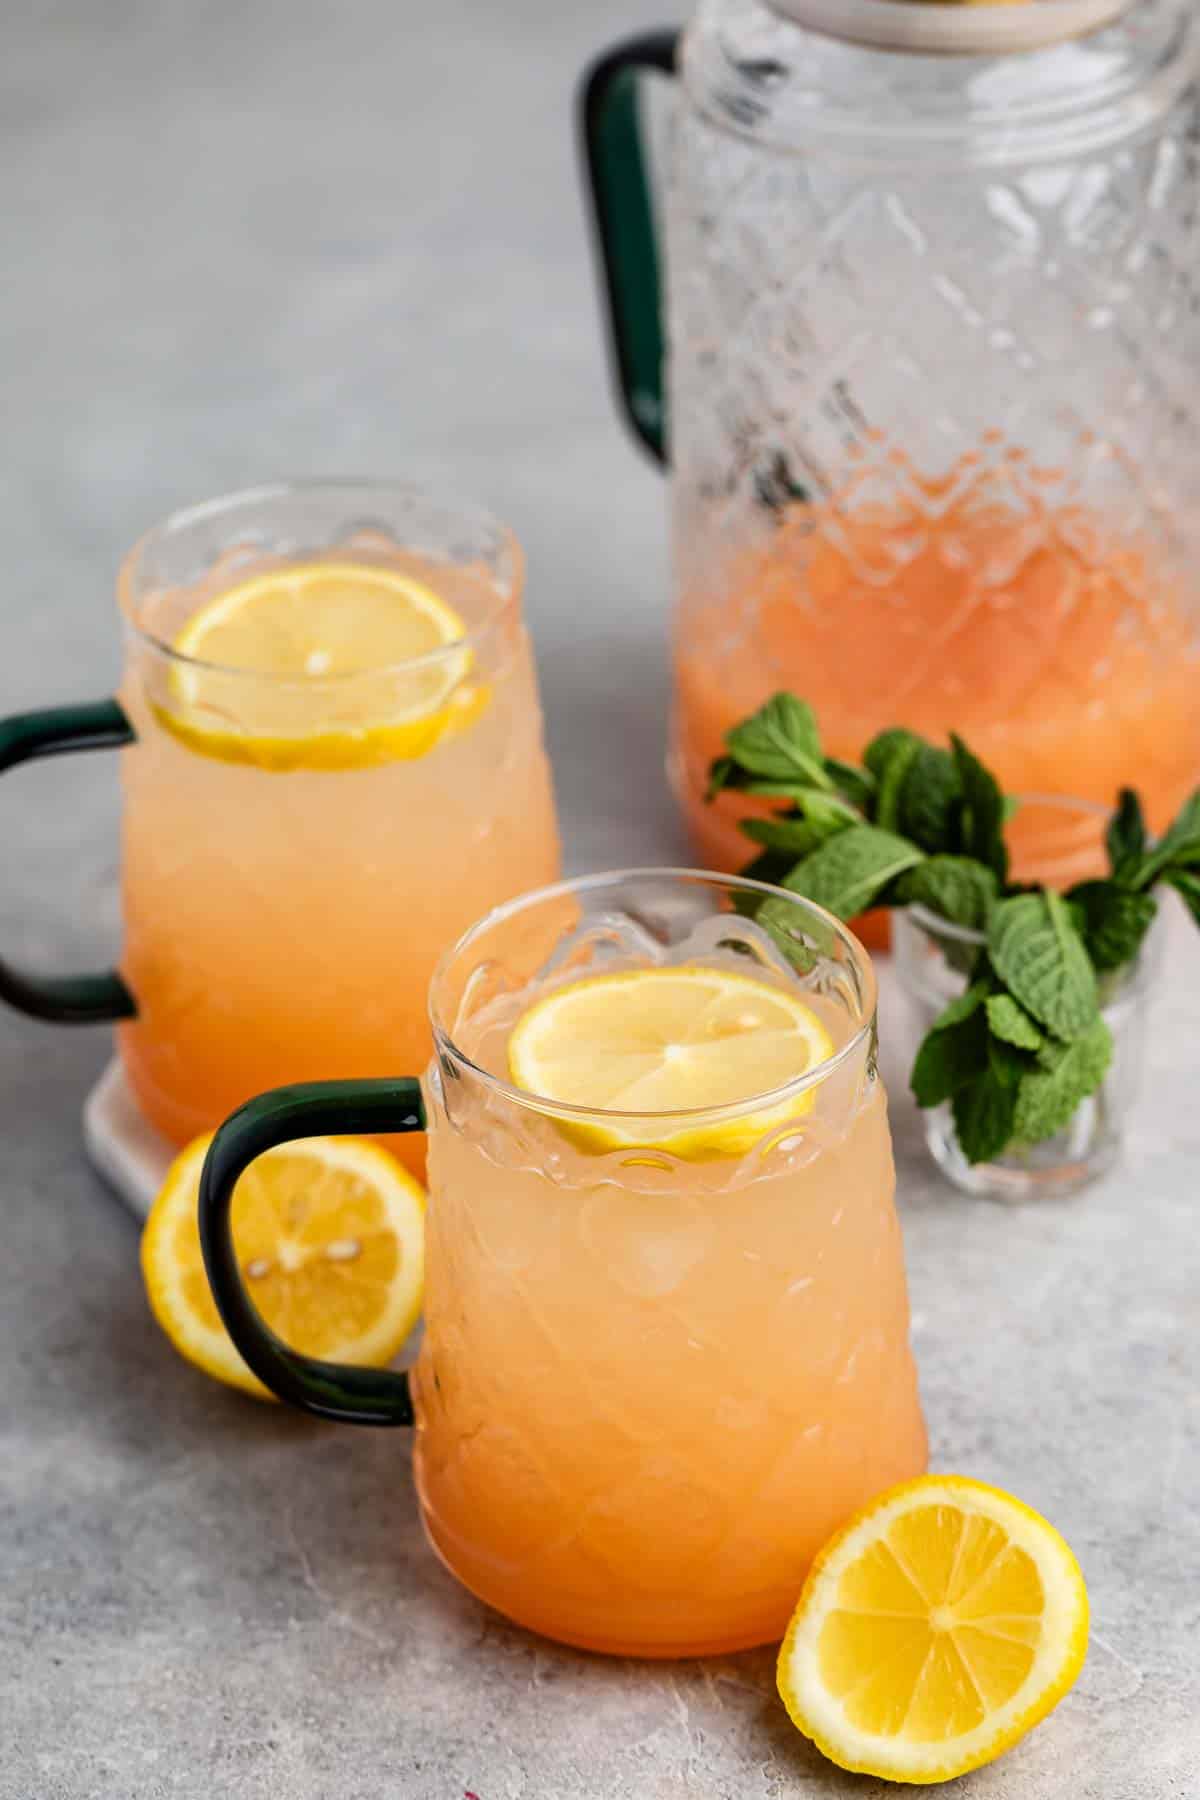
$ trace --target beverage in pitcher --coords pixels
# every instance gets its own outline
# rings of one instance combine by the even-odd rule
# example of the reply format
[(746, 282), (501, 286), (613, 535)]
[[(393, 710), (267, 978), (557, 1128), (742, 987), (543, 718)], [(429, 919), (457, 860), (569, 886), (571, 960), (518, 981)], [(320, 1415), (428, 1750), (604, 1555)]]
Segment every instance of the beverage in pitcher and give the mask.
[[(706, 807), (707, 769), (729, 729), (781, 688), (815, 700), (830, 753), (855, 761), (875, 732), (893, 721), (937, 739), (953, 726), (1012, 789), (1028, 795), (1066, 792), (1108, 803), (1135, 765), (1159, 826), (1172, 816), (1200, 769), (1200, 717), (1194, 704), (1200, 654), (1192, 613), (1148, 540), (1116, 532), (1113, 522), (1061, 497), (1070, 484), (1023, 453), (988, 443), (937, 480), (920, 475), (900, 452), (878, 452), (830, 501), (789, 503), (741, 550), (707, 562), (682, 605), (676, 655), (677, 681), (673, 774), (694, 835), (716, 867), (746, 863), (748, 844), (736, 825), (748, 803), (731, 794)], [(1045, 809), (1014, 826), (1014, 853), (1028, 872), (1063, 884), (1093, 872), (1100, 829)]]
[(701, 876), (604, 878), (503, 910), (459, 945), (432, 990), (440, 1056), (428, 1086), (431, 1188), (425, 1345), (416, 1376), (417, 1476), (428, 1533), (450, 1568), (478, 1596), (536, 1631), (593, 1649), (664, 1656), (713, 1653), (779, 1638), (812, 1557), (834, 1527), (874, 1493), (924, 1468), (926, 1444), (908, 1341), (908, 1312), (885, 1097), (874, 1066), (874, 989), (868, 961), (849, 934), (807, 903), (775, 895), (758, 924), (730, 909), (761, 906), (769, 892)]
[(378, 1075), (423, 1062), (429, 1051), (424, 997), (437, 955), (488, 906), (558, 872), (558, 844), (531, 652), (521, 619), (522, 558), (510, 535), (483, 515), (399, 489), (335, 488), (273, 490), (179, 516), (133, 551), (122, 578), (132, 654), (120, 696), (138, 741), (124, 754), (124, 975), (136, 999), (136, 1018), (119, 1028), (122, 1056), (138, 1100), (151, 1121), (177, 1142), (207, 1128), (262, 1087), (322, 1075)]

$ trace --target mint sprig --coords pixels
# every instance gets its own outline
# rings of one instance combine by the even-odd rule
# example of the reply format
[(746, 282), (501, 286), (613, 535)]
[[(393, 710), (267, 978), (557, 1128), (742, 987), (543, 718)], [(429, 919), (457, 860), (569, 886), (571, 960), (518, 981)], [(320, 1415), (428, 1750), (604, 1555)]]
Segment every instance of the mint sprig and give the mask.
[(911, 870), (899, 886), (895, 897), (898, 904), (918, 905), (955, 925), (971, 931), (983, 931), (999, 898), (1000, 884), (993, 869), (967, 857), (952, 855), (936, 855), (927, 858)]
[(872, 907), (893, 882), (922, 861), (922, 852), (905, 838), (865, 823), (837, 832), (804, 858), (782, 884), (842, 918), (849, 918)]
[[(741, 828), (761, 849), (745, 873), (806, 897), (846, 920), (874, 906), (916, 906), (973, 936), (947, 936), (943, 953), (968, 979), (967, 991), (942, 1012), (919, 1047), (910, 1081), (921, 1107), (951, 1106), (961, 1150), (972, 1164), (993, 1160), (1014, 1144), (1040, 1143), (1066, 1129), (1080, 1104), (1100, 1088), (1111, 1062), (1114, 1043), (1101, 1013), (1100, 982), (1133, 964), (1157, 915), (1156, 887), (1174, 886), (1200, 927), (1200, 790), (1158, 842), (1151, 843), (1137, 793), (1123, 788), (1105, 837), (1111, 873), (1060, 894), (1043, 886), (1022, 889), (1011, 884), (1004, 828), (1015, 807), (989, 769), (958, 736), (944, 749), (899, 726), (882, 732), (866, 747), (861, 766), (823, 754), (813, 708), (794, 695), (780, 693), (726, 737), (726, 753), (711, 768), (710, 798), (727, 788), (783, 803), (769, 818), (746, 818)], [(751, 900), (743, 908), (786, 940), (786, 920), (773, 916), (781, 902)]]
[(1042, 1048), (1046, 1040), (1045, 1035), (1026, 1011), (1011, 995), (1003, 992), (996, 992), (989, 995), (986, 1002), (987, 1017), (991, 1035), (999, 1041), (1019, 1050), (1035, 1052)]
[(1083, 1035), (1098, 1016), (1099, 1006), (1096, 975), (1083, 938), (1065, 901), (1056, 892), (1042, 890), (1005, 899), (995, 908), (988, 928), (987, 946), (992, 968), (1013, 997), (1037, 1020), (1062, 1042), (1071, 1042)]
[(1024, 1076), (1019, 1089), (1014, 1125), (1015, 1136), (1024, 1143), (1038, 1143), (1066, 1129), (1079, 1105), (1099, 1089), (1111, 1063), (1114, 1047), (1111, 1032), (1103, 1018), (1097, 1018), (1083, 1035), (1070, 1044), (1045, 1044), (1038, 1055), (1038, 1067)]

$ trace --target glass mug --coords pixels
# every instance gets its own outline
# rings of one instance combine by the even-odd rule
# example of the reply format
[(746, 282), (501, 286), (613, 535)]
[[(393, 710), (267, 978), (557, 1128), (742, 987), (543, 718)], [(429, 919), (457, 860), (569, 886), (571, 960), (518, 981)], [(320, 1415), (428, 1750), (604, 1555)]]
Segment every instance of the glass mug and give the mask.
[[(445, 955), (429, 992), (435, 1058), (425, 1077), (283, 1088), (252, 1102), (218, 1131), (200, 1183), (200, 1230), (213, 1293), (232, 1338), (252, 1370), (285, 1401), (334, 1421), (416, 1426), (415, 1475), (425, 1529), (436, 1552), (465, 1587), (512, 1619), (549, 1637), (601, 1652), (667, 1657), (724, 1652), (780, 1639), (812, 1558), (834, 1528), (876, 1493), (925, 1469), (927, 1445), (909, 1342), (909, 1311), (885, 1096), (876, 1071), (876, 985), (868, 955), (842, 924), (804, 900), (755, 883), (680, 870), (594, 876), (532, 894), (493, 911)], [(571, 1135), (582, 1121), (621, 1129), (646, 1144), (757, 1112), (761, 1100), (638, 1119), (560, 1104), (514, 1086), (507, 1073), (507, 1035), (532, 998), (558, 982), (634, 967), (728, 963), (799, 990), (826, 1022), (836, 1053), (768, 1098), (775, 1119), (741, 1152), (688, 1161), (658, 1148), (600, 1149)], [(416, 1132), (428, 1121), (430, 1186), (425, 1333), (413, 1375), (317, 1362), (283, 1346), (255, 1312), (230, 1226), (235, 1183), (269, 1147), (319, 1134)], [(740, 915), (773, 899), (772, 936)]]
[[(123, 746), (123, 951), (120, 973), (46, 981), (0, 966), (0, 996), (19, 1009), (55, 1021), (117, 1020), (122, 1063), (143, 1113), (176, 1144), (216, 1125), (230, 1110), (266, 1086), (323, 1075), (364, 1076), (428, 1057), (424, 994), (439, 954), (486, 908), (558, 873), (559, 849), (532, 654), (522, 620), (523, 557), (512, 533), (478, 509), (393, 483), (329, 483), (261, 488), (175, 514), (141, 540), (126, 558), (117, 584), (128, 648), (120, 698), (12, 718), (0, 725), (0, 767), (63, 750)], [(180, 636), (202, 608), (260, 573), (288, 574), (317, 563), (429, 588), (463, 622), (465, 636), (402, 661), (288, 679), (252, 667), (219, 668), (180, 648)], [(402, 714), (418, 721), (395, 733), (370, 726)], [(339, 589), (334, 608), (354, 605)]]

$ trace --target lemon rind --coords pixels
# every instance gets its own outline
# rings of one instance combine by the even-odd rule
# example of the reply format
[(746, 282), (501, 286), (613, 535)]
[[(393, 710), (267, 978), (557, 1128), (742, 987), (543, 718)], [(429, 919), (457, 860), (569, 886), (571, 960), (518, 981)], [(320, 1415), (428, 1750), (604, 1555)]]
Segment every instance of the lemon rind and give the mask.
[[(778, 1106), (738, 1113), (713, 1124), (656, 1136), (607, 1122), (557, 1118), (553, 1120), (562, 1135), (588, 1154), (649, 1151), (663, 1153), (683, 1161), (723, 1161), (747, 1154), (773, 1132), (799, 1122), (813, 1110), (817, 1099), (813, 1087), (806, 1090)], [(771, 994), (796, 1022), (803, 1016), (806, 1041), (814, 1055), (806, 1074), (835, 1055), (835, 1046), (819, 1016), (787, 989), (742, 973), (699, 964), (683, 964), (645, 970), (638, 969), (588, 976), (549, 992), (524, 1013), (510, 1035), (508, 1049), (510, 1075), (515, 1084), (530, 1093), (571, 1105), (579, 1104), (549, 1092), (537, 1073), (538, 1059), (529, 1042), (563, 997), (605, 985), (641, 986), (647, 976), (692, 975), (729, 988), (737, 986)], [(625, 1115), (631, 1119), (641, 1116), (632, 1110)]]
[[(200, 1319), (182, 1299), (179, 1265), (169, 1249), (171, 1237), (185, 1208), (192, 1208), (202, 1163), (212, 1139), (211, 1134), (192, 1141), (175, 1159), (152, 1208), (142, 1236), (140, 1261), (151, 1311), (173, 1347), (186, 1360), (224, 1384), (271, 1403), (277, 1398), (250, 1370), (228, 1336)], [(384, 1366), (399, 1352), (420, 1318), (424, 1289), (424, 1191), (412, 1175), (382, 1147), (360, 1138), (298, 1140), (282, 1149), (314, 1154), (327, 1163), (357, 1173), (384, 1197), (388, 1220), (401, 1245), (403, 1276), (375, 1327), (362, 1338), (337, 1350), (330, 1358), (362, 1366)]]
[[(205, 669), (204, 646), (215, 626), (252, 602), (255, 590), (268, 587), (280, 577), (278, 568), (250, 578), (213, 597), (182, 628), (171, 647), (178, 659), (170, 666), (167, 685), (175, 707), (152, 701), (151, 709), (160, 726), (192, 752), (220, 761), (280, 774), (300, 770), (334, 772), (423, 758), (444, 738), (468, 730), (488, 704), (491, 692), (486, 683), (468, 681), (476, 663), (461, 616), (431, 588), (399, 572), (388, 571), (387, 586), (403, 591), (421, 614), (436, 621), (444, 637), (432, 654), (446, 653), (445, 681), (426, 706), (347, 730), (329, 730), (293, 735), (233, 731), (200, 723), (194, 714), (202, 706), (204, 674), (268, 681), (276, 678), (268, 671), (230, 669), (216, 663)], [(313, 561), (291, 572), (312, 570), (324, 577), (352, 579), (370, 565)], [(282, 679), (301, 680), (297, 674)], [(376, 672), (364, 669), (364, 678)]]
[(436, 711), (343, 732), (327, 731), (308, 735), (284, 736), (215, 730), (156, 702), (150, 708), (158, 724), (189, 751), (218, 761), (277, 774), (302, 771), (333, 773), (422, 759), (442, 741), (466, 733), (486, 709), (492, 696), (489, 685), (478, 681), (460, 689)]

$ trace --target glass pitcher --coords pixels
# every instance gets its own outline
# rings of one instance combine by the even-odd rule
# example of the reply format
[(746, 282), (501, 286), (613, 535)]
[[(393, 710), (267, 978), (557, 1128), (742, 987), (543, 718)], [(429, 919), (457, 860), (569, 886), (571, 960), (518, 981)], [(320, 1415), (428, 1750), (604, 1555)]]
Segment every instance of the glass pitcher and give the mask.
[[(751, 850), (736, 826), (745, 798), (704, 804), (705, 773), (728, 728), (782, 687), (811, 700), (830, 752), (854, 757), (878, 729), (900, 723), (934, 736), (958, 729), (1015, 792), (1070, 793), (1107, 804), (1124, 781), (1139, 785), (1160, 825), (1200, 773), (1199, 705), (1200, 463), (1200, 14), (1189, 0), (1057, 0), (966, 8), (881, 0), (703, 0), (690, 28), (625, 43), (593, 65), (582, 91), (582, 121), (621, 397), (635, 434), (672, 469), (675, 694), (670, 773), (706, 864), (740, 868)], [(647, 183), (641, 76), (654, 68), (678, 79), (660, 210)], [(1023, 845), (1035, 867), (1086, 868), (1097, 847), (1089, 841)], [(662, 211), (667, 307), (660, 315), (656, 210)]]

